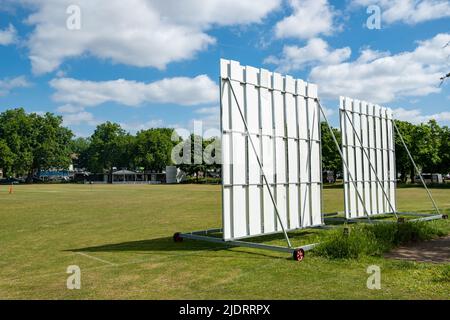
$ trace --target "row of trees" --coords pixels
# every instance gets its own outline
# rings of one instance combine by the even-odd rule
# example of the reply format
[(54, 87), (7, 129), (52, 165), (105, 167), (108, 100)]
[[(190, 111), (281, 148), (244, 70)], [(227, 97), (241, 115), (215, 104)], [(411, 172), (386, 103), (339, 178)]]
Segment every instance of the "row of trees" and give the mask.
[[(73, 153), (77, 155), (74, 160), (74, 165), (79, 168), (86, 168), (89, 172), (100, 173), (107, 171), (112, 174), (114, 168), (127, 168), (137, 170), (148, 171), (152, 170), (160, 172), (173, 163), (172, 154), (175, 149), (179, 158), (184, 161), (176, 164), (189, 175), (204, 173), (209, 169), (216, 169), (220, 166), (215, 163), (204, 161), (204, 151), (214, 144), (215, 138), (205, 139), (192, 135), (183, 141), (172, 128), (155, 128), (139, 131), (136, 135), (132, 135), (121, 128), (119, 124), (107, 122), (98, 126), (92, 136), (88, 138), (78, 138), (73, 140), (71, 149)], [(200, 147), (195, 148), (195, 142), (199, 143)]]
[(140, 131), (136, 135), (132, 135), (121, 128), (119, 124), (107, 122), (98, 126), (91, 137), (74, 139), (71, 144), (71, 149), (74, 155), (74, 166), (80, 168), (84, 168), (92, 172), (98, 173), (102, 173), (106, 170), (112, 172), (113, 168), (128, 168), (132, 169), (141, 168), (144, 170), (162, 170), (171, 163), (171, 153), (174, 143), (171, 139), (173, 133), (173, 129), (163, 128), (151, 129)]
[[(42, 170), (53, 168), (64, 169), (72, 163), (78, 168), (84, 168), (93, 173), (113, 172), (113, 168), (122, 168), (160, 171), (172, 163), (172, 153), (174, 147), (178, 148), (177, 152), (183, 154), (190, 149), (190, 164), (181, 164), (181, 168), (190, 175), (212, 169), (219, 169), (220, 165), (212, 163), (211, 159), (205, 159), (204, 154), (220, 159), (220, 154), (216, 154), (218, 141), (214, 144), (214, 139), (207, 140), (192, 135), (182, 143), (187, 144), (187, 148), (179, 147), (181, 139), (177, 139), (173, 129), (167, 128), (159, 128), (143, 130), (134, 135), (127, 132), (118, 124), (109, 122), (99, 125), (89, 138), (74, 138), (73, 132), (62, 125), (62, 118), (49, 113), (42, 115), (26, 113), (23, 109), (6, 110), (0, 114), (0, 166), (6, 175), (26, 176), (29, 181)], [(433, 120), (425, 124), (416, 125), (398, 120), (397, 125), (402, 133), (405, 141), (419, 167), (425, 172), (450, 173), (450, 127), (440, 126)], [(326, 123), (322, 123), (322, 152), (324, 169), (336, 173), (342, 171), (342, 162)], [(405, 183), (409, 176), (414, 183), (414, 169), (402, 144), (399, 136), (396, 136), (396, 159), (397, 171)], [(339, 142), (342, 136), (338, 129), (332, 128)], [(195, 141), (201, 141), (201, 148), (195, 148)]]
[[(447, 126), (439, 126), (435, 120), (430, 120), (427, 124), (414, 125), (408, 122), (398, 121), (396, 123), (401, 132), (406, 144), (419, 168), (424, 172), (433, 173), (450, 173), (450, 128)], [(406, 182), (408, 175), (413, 183), (415, 180), (415, 175), (414, 168), (409, 158), (405, 149), (402, 144), (399, 136), (397, 134), (396, 139), (396, 161), (397, 171), (401, 176), (401, 181)]]
[[(396, 121), (396, 124), (403, 137), (406, 144), (419, 168), (424, 172), (433, 173), (450, 173), (450, 128), (447, 126), (439, 126), (435, 120), (431, 120), (427, 123), (416, 125), (403, 121)], [(331, 134), (326, 124), (322, 122), (322, 144), (323, 166), (325, 170), (329, 170), (335, 173), (342, 171), (342, 161), (336, 147)], [(395, 135), (396, 163), (396, 168), (402, 182), (406, 183), (409, 178), (414, 184), (416, 173), (399, 135)], [(339, 142), (341, 141), (341, 132), (337, 129), (333, 127), (333, 131)]]

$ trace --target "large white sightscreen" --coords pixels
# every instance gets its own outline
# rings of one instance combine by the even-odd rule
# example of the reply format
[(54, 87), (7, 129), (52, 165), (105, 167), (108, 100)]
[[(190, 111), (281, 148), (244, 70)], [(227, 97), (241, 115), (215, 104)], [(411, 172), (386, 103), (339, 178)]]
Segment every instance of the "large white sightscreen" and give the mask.
[[(320, 112), (317, 100), (317, 86), (291, 77), (248, 66), (241, 66), (239, 62), (221, 59), (221, 110), (222, 144), (223, 206), (223, 220), (224, 240), (230, 240), (273, 233), (282, 231), (269, 191), (264, 183), (259, 165), (250, 141), (252, 138), (279, 211), (280, 218), (286, 230), (293, 230), (306, 227), (322, 225), (321, 194), (322, 177), (321, 172)], [(240, 107), (248, 126), (248, 136), (239, 109)], [(230, 81), (236, 95), (237, 102), (230, 87)]]
[(396, 212), (396, 194), (395, 190), (396, 184), (395, 147), (393, 128), (393, 118), (391, 109), (349, 98), (340, 97), (340, 120), (342, 136), (342, 146), (343, 154), (349, 170), (344, 166), (344, 179), (345, 213), (347, 218), (355, 218)]

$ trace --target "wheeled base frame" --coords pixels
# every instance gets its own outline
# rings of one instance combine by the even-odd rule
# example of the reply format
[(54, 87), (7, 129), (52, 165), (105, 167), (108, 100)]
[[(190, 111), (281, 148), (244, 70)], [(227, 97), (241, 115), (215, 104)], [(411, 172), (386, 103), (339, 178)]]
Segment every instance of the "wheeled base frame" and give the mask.
[[(347, 222), (351, 223), (362, 222), (385, 223), (391, 223), (395, 221), (385, 221), (377, 219), (371, 219), (371, 220), (366, 217), (356, 218), (352, 219), (348, 219), (344, 217), (333, 217), (341, 213), (339, 212), (331, 214), (326, 214), (325, 219), (324, 217), (325, 222), (329, 221), (330, 222)], [(427, 221), (437, 220), (444, 219), (448, 219), (448, 215), (444, 214), (431, 215), (426, 213), (406, 212), (397, 212), (397, 215), (404, 216), (412, 216), (417, 218), (409, 220), (410, 222)], [(401, 216), (396, 221), (401, 223), (405, 221)], [(375, 215), (371, 218), (376, 217)], [(390, 214), (385, 214), (388, 215)]]
[(221, 229), (208, 229), (210, 230), (196, 231), (188, 233), (180, 233), (178, 232), (174, 234), (173, 238), (175, 242), (180, 242), (184, 239), (190, 239), (203, 241), (223, 244), (225, 245), (239, 247), (244, 247), (268, 250), (282, 252), (291, 254), (294, 260), (298, 261), (302, 261), (305, 256), (305, 252), (314, 248), (319, 243), (310, 244), (303, 246), (294, 248), (272, 245), (235, 240), (226, 241), (221, 238), (209, 236), (208, 234), (222, 232), (224, 231)]

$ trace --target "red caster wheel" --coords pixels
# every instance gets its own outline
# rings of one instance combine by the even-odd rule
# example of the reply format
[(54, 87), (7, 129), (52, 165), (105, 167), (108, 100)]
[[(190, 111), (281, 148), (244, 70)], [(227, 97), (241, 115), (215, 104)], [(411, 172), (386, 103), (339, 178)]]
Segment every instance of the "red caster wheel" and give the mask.
[(173, 237), (174, 242), (182, 242), (183, 240), (183, 238), (181, 237), (179, 232), (178, 232), (174, 234)]
[(301, 261), (303, 260), (305, 255), (305, 251), (304, 250), (300, 248), (301, 249), (296, 249), (293, 253), (293, 259), (296, 261)]

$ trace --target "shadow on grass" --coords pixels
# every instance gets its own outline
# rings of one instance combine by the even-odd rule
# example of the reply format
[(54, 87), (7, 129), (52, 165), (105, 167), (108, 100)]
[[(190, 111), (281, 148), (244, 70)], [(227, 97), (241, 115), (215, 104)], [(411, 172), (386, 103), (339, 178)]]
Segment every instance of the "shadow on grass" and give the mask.
[[(183, 252), (196, 251), (200, 252), (205, 251), (219, 251), (238, 247), (231, 245), (226, 242), (218, 243), (195, 240), (185, 239), (180, 243), (175, 243), (172, 237), (163, 237), (161, 238), (157, 238), (145, 240), (130, 241), (118, 243), (107, 244), (88, 247), (63, 250), (67, 252), (81, 252), (85, 253), (106, 252), (149, 252)], [(277, 241), (276, 245), (284, 246), (283, 245), (284, 238), (282, 234), (276, 234), (242, 240), (247, 242), (264, 243), (266, 242)], [(289, 239), (308, 238), (317, 234), (316, 232), (303, 230), (295, 233), (289, 233)], [(246, 251), (242, 250), (238, 253), (242, 253), (279, 259), (284, 259), (286, 258), (274, 255), (266, 254), (268, 251), (261, 250), (253, 251)], [(219, 233), (209, 235), (220, 238), (222, 235)]]

